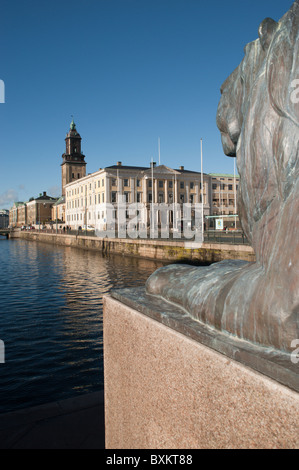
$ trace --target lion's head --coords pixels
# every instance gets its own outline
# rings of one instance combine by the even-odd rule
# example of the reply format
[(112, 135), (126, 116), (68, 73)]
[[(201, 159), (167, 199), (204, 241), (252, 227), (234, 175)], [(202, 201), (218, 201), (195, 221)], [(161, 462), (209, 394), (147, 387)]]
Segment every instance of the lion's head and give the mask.
[(294, 86), (299, 86), (299, 0), (296, 0), (291, 8), (278, 23), (268, 17), (261, 24), (258, 32), (259, 38), (246, 46), (244, 59), (223, 84), (221, 88), (222, 95), (217, 112), (217, 121), (225, 154), (229, 156), (237, 156), (237, 164), (240, 175), (240, 181), (238, 199), (238, 210), (243, 229), (254, 247), (258, 259), (265, 261), (266, 243), (261, 234), (271, 217), (277, 217), (298, 181), (299, 125), (299, 104)]

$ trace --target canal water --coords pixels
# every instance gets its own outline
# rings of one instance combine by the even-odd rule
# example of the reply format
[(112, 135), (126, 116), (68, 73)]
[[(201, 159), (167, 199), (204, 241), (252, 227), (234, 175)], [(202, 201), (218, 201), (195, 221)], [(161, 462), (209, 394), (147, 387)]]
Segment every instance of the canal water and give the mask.
[(163, 263), (120, 256), (103, 257), (102, 253), (67, 247), (60, 247), (21, 240), (10, 240), (0, 239), (0, 339), (5, 343), (5, 363), (0, 363), (0, 413), (51, 402), (103, 389), (102, 297), (113, 288), (132, 287), (145, 284), (146, 279)]

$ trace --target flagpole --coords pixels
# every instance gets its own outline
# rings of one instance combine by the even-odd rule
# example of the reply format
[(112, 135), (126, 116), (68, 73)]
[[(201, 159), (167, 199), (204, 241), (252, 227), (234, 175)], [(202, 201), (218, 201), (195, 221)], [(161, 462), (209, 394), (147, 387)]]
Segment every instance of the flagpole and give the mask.
[(201, 197), (202, 215), (201, 213), (202, 221), (202, 242), (204, 239), (204, 209), (203, 192), (203, 160), (202, 143), (202, 137), (201, 139)]
[(159, 160), (159, 167), (160, 165), (160, 136), (158, 139), (158, 146)]

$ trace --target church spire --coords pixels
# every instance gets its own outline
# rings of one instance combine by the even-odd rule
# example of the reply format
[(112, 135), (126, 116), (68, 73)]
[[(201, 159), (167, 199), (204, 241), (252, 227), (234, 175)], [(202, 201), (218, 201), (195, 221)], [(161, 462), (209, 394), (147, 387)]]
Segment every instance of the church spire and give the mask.
[(76, 125), (74, 121), (73, 116), (70, 117), (72, 117), (72, 121), (70, 125), (70, 130), (76, 130)]
[(86, 175), (86, 167), (85, 156), (81, 150), (81, 137), (76, 128), (76, 125), (72, 115), (72, 121), (70, 125), (70, 129), (66, 136), (65, 140), (66, 146), (66, 150), (62, 157), (63, 161), (62, 165), (62, 195), (65, 195), (65, 185), (73, 181), (81, 178)]

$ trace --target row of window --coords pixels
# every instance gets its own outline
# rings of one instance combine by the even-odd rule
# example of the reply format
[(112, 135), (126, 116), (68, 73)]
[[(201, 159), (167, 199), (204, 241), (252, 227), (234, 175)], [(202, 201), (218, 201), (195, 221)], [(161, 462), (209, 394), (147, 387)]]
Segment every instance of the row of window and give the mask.
[[(67, 202), (67, 210), (82, 208), (86, 207), (88, 201), (89, 202), (89, 206), (93, 204), (101, 204), (105, 203), (105, 194), (104, 193), (91, 196), (89, 196), (88, 200), (85, 198), (80, 198)], [(192, 204), (196, 202), (194, 194), (189, 194), (189, 201), (185, 194), (179, 194), (178, 202), (182, 204), (186, 202), (192, 203)], [(135, 201), (131, 201), (131, 193), (125, 191), (123, 195), (126, 203), (130, 203)], [(111, 192), (111, 203), (117, 203), (117, 192)], [(143, 203), (142, 198), (143, 192), (137, 192), (136, 197), (137, 197), (136, 202), (139, 203)], [(159, 193), (158, 198), (157, 203), (165, 203), (164, 193)], [(172, 204), (174, 201), (173, 197), (173, 193), (168, 193), (168, 203)], [(147, 203), (152, 203), (152, 192), (148, 192), (147, 197)], [(201, 194), (199, 197), (199, 202), (201, 202)]]
[[(230, 199), (228, 202), (223, 200), (223, 201), (220, 202), (220, 205), (225, 206), (223, 207), (233, 206), (235, 205), (235, 201)], [(219, 200), (217, 199), (213, 199), (213, 206), (217, 206), (218, 208), (219, 204)]]
[[(124, 187), (130, 187), (130, 180), (128, 179), (123, 179), (123, 183)], [(163, 190), (165, 183), (163, 180), (158, 180), (158, 187)], [(112, 178), (111, 183), (114, 188), (115, 187), (117, 186), (117, 179)], [(180, 180), (179, 185), (180, 189), (184, 189), (185, 187), (185, 182)], [(168, 188), (173, 188), (173, 181), (169, 179), (168, 184)], [(191, 190), (195, 188), (195, 184), (194, 182), (190, 182), (189, 186)], [(136, 181), (136, 185), (137, 187), (141, 187), (141, 181), (142, 180), (138, 179)], [(152, 187), (152, 178), (148, 179), (148, 187)], [(201, 182), (199, 185), (201, 190)]]
[[(87, 189), (89, 185), (89, 190), (92, 190), (92, 183), (88, 183), (90, 184), (82, 185), (74, 189), (67, 191), (67, 198), (84, 192), (87, 193)], [(105, 183), (105, 178), (96, 182), (94, 182), (94, 189), (104, 187)], [(130, 187), (130, 179), (123, 179), (123, 187)], [(158, 180), (158, 186), (160, 189), (164, 189), (164, 180)], [(186, 185), (184, 181), (179, 181), (179, 188), (184, 190)], [(117, 179), (113, 178), (112, 177), (111, 182), (112, 187), (117, 187)], [(168, 183), (168, 188), (171, 189), (174, 187), (173, 181), (169, 180)], [(190, 181), (189, 186), (190, 190), (195, 189), (195, 183)], [(138, 188), (141, 187), (141, 179), (136, 179), (136, 185)], [(148, 187), (152, 189), (152, 179), (148, 179)], [(199, 183), (199, 188), (201, 191), (201, 183)], [(72, 178), (76, 178), (74, 174), (72, 174)], [(80, 174), (78, 174), (78, 179), (80, 178)]]
[[(222, 183), (218, 183), (220, 184), (214, 183), (212, 185), (212, 189), (214, 190), (218, 190), (216, 189), (220, 188), (220, 190), (224, 190), (229, 189), (227, 190), (232, 191), (234, 189), (233, 184), (227, 184), (229, 185)], [(238, 185), (236, 185), (236, 190), (238, 189)]]
[[(84, 219), (83, 213), (79, 213), (81, 214), (75, 214), (67, 215), (67, 222), (79, 222), (83, 223)], [(105, 215), (105, 213), (103, 212), (98, 212), (97, 217), (99, 219), (104, 219)], [(90, 221), (92, 217), (90, 212), (86, 213), (88, 221)]]

